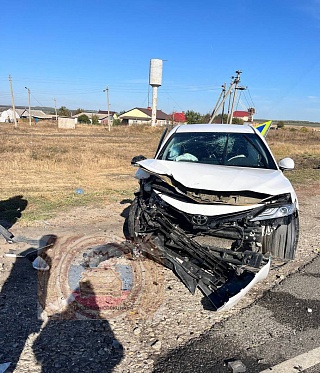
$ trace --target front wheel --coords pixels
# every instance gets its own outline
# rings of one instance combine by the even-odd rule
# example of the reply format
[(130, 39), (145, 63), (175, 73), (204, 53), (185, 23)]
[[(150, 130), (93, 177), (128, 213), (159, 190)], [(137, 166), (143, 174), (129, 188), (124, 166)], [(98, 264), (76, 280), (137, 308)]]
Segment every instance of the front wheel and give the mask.
[(266, 233), (263, 237), (262, 242), (262, 249), (263, 253), (269, 252), (274, 257), (281, 259), (289, 260), (294, 259), (298, 243), (299, 231), (299, 219), (298, 210), (293, 214), (287, 217), (288, 221), (287, 224), (280, 225), (269, 233), (270, 234)]
[(128, 228), (129, 238), (133, 240), (137, 239), (137, 232), (139, 232), (139, 228), (140, 224), (139, 223), (141, 212), (141, 208), (139, 204), (138, 198), (136, 197), (133, 201), (130, 207), (128, 218)]

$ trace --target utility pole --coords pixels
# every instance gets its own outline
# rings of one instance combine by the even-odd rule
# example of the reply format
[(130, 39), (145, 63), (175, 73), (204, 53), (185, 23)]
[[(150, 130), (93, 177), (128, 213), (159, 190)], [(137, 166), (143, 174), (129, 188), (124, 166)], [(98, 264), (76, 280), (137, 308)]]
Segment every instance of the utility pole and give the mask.
[(237, 90), (244, 90), (247, 88), (243, 87), (238, 87), (238, 85), (240, 81), (240, 74), (243, 73), (239, 70), (236, 71), (237, 75), (236, 77), (232, 77), (232, 81), (229, 88), (227, 92), (226, 91), (226, 87), (225, 83), (222, 87), (222, 91), (210, 118), (209, 124), (213, 123), (214, 118), (216, 117), (221, 107), (223, 107), (223, 112), (222, 116), (224, 113), (224, 104), (227, 98), (229, 97), (228, 111), (227, 124), (231, 124), (232, 122)]
[(9, 75), (9, 79), (11, 92), (12, 99), (13, 115), (14, 123), (14, 127), (15, 127), (19, 126), (17, 125), (16, 112), (15, 108), (14, 97), (12, 85), (12, 80), (11, 75)]
[[(225, 104), (223, 104), (222, 107), (221, 119), (221, 123), (223, 124), (224, 118), (224, 114)], [(226, 84), (225, 82), (224, 85), (222, 85), (223, 96), (224, 95), (226, 94)]]
[(238, 70), (236, 71), (237, 75), (234, 79), (234, 83), (235, 87), (234, 88), (234, 92), (232, 102), (231, 110), (228, 116), (228, 118), (227, 123), (229, 124), (233, 123), (232, 122), (233, 115), (235, 102), (238, 86), (238, 85), (240, 81), (240, 76), (241, 72), (242, 71)]
[(55, 106), (55, 110), (56, 122), (58, 120), (57, 113), (56, 104), (56, 100), (54, 97)]
[[(226, 94), (226, 83), (223, 83), (225, 84), (221, 86), (222, 88), (222, 90), (214, 108), (210, 119), (209, 122), (209, 124), (211, 124), (216, 115), (217, 111), (221, 108), (222, 105), (224, 105)], [(224, 109), (224, 106), (223, 107)]]
[(109, 89), (107, 86), (105, 90), (102, 91), (106, 92), (107, 103), (108, 111), (108, 129), (110, 132), (111, 127), (110, 129), (110, 110), (109, 95)]
[[(227, 92), (224, 92), (225, 86), (226, 85), (222, 86), (223, 90), (220, 95), (219, 99), (215, 107), (210, 120), (209, 123), (209, 124), (213, 123), (214, 118), (217, 116), (218, 112), (222, 106), (225, 102), (228, 96), (231, 94), (234, 83), (231, 83), (231, 84)], [(219, 101), (222, 97), (222, 101), (220, 103)]]
[(28, 97), (29, 113), (29, 124), (31, 127), (31, 113), (30, 98), (30, 89), (26, 87), (24, 88), (27, 89), (28, 93)]

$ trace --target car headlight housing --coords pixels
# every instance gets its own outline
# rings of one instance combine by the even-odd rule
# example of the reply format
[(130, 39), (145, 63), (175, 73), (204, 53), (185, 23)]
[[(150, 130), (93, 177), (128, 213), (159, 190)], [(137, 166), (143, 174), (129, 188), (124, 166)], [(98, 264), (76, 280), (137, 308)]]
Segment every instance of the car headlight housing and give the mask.
[(270, 207), (267, 208), (260, 213), (255, 217), (249, 220), (253, 222), (256, 221), (280, 218), (288, 216), (292, 214), (293, 214), (296, 209), (296, 207), (295, 203), (291, 203), (293, 204), (285, 204), (280, 206)]

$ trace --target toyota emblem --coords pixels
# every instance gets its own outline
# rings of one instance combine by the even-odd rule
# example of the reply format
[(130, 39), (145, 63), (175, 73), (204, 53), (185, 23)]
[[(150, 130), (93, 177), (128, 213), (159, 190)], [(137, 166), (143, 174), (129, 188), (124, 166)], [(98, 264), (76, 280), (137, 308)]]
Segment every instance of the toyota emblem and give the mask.
[(208, 221), (208, 217), (203, 215), (194, 215), (192, 218), (192, 223), (195, 225), (205, 225)]

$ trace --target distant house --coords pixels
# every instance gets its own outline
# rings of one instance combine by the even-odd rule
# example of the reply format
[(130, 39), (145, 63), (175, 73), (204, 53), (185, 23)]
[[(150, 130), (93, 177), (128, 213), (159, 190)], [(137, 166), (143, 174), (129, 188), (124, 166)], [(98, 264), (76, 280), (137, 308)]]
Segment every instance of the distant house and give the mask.
[(237, 118), (243, 120), (245, 122), (247, 122), (249, 118), (249, 112), (247, 111), (234, 111), (233, 116), (233, 118)]
[[(53, 115), (50, 115), (45, 113), (41, 110), (35, 110), (31, 109), (30, 111), (31, 113), (31, 117), (35, 119), (36, 121), (39, 120), (49, 120), (53, 118)], [(29, 118), (29, 109), (25, 109), (20, 115), (21, 118)]]
[[(12, 108), (8, 108), (10, 109), (5, 110), (0, 113), (0, 122), (5, 123), (5, 122), (12, 123), (14, 122), (14, 112)], [(20, 116), (17, 109), (15, 112), (16, 120), (20, 118)]]
[(75, 119), (76, 123), (78, 123), (78, 118), (83, 115), (86, 115), (89, 119), (91, 122), (92, 124), (92, 117), (97, 114), (94, 112), (81, 112), (77, 114), (71, 116), (71, 118)]
[(180, 124), (187, 123), (186, 117), (184, 112), (172, 112), (174, 113), (170, 114), (171, 122), (174, 123), (178, 123)]
[(25, 109), (17, 108), (16, 109), (16, 113), (20, 114), (19, 115), (20, 118), (21, 116), (21, 115)]
[[(99, 121), (101, 124), (108, 125), (108, 111), (99, 110), (97, 114), (99, 118)], [(112, 124), (114, 119), (118, 119), (117, 113), (114, 111), (109, 111), (109, 119), (111, 124)]]
[(78, 118), (80, 116), (85, 115), (89, 117), (90, 119), (93, 115), (97, 115), (96, 114), (95, 112), (80, 112), (80, 113), (73, 115), (72, 114), (72, 118)]
[[(152, 116), (152, 112), (151, 108), (140, 108), (136, 107), (136, 108), (130, 110), (120, 115), (119, 116), (119, 120), (120, 118), (122, 124), (132, 125), (139, 124), (151, 124)], [(160, 110), (157, 110), (156, 115), (156, 125), (166, 125), (171, 123), (170, 118), (170, 116)]]
[[(99, 110), (99, 112), (82, 112), (72, 116), (72, 118), (78, 118), (79, 116), (86, 115), (90, 120), (92, 124), (92, 117), (95, 116), (98, 118), (98, 122), (102, 124), (107, 125), (108, 123), (108, 112)], [(114, 119), (117, 119), (117, 115), (116, 112), (112, 111), (109, 111), (109, 119), (111, 124), (112, 124)]]

